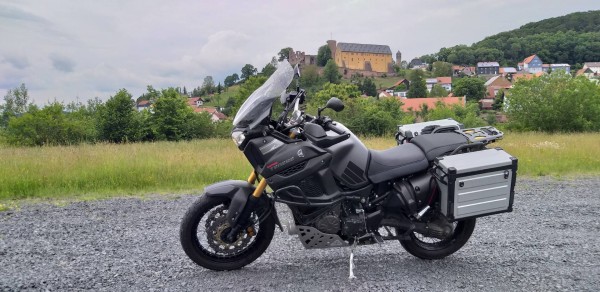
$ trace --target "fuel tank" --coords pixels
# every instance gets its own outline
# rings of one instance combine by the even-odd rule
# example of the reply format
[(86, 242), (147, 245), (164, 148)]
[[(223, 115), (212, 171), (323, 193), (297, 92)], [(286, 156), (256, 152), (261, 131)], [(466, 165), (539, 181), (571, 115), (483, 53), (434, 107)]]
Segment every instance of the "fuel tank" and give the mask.
[[(345, 186), (351, 189), (356, 189), (366, 186), (369, 182), (366, 175), (369, 161), (369, 150), (351, 131), (342, 124), (336, 122), (335, 126), (345, 131), (350, 134), (350, 138), (324, 149), (332, 155), (331, 168), (333, 175)], [(327, 135), (338, 135), (331, 131), (327, 131)]]

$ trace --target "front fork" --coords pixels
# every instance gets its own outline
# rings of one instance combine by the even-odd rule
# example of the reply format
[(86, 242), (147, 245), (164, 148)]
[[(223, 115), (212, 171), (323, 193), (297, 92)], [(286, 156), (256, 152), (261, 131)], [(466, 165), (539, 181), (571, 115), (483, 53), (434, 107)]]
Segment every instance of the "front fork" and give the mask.
[[(267, 180), (264, 178), (259, 181), (259, 182), (252, 195), (248, 200), (242, 214), (237, 218), (241, 218), (241, 222), (237, 222), (237, 224), (231, 228), (230, 232), (226, 235), (228, 241), (233, 242), (237, 239), (238, 232), (244, 227), (242, 226), (246, 223), (245, 221), (250, 217), (250, 213), (254, 211), (259, 200), (267, 186)], [(257, 178), (257, 173), (253, 170), (249, 176), (247, 180), (248, 184), (255, 185)], [(273, 212), (280, 229), (283, 231), (283, 229), (280, 223), (273, 205)], [(290, 137), (294, 138), (297, 134), (293, 131), (290, 131)], [(254, 232), (248, 231), (249, 234)]]

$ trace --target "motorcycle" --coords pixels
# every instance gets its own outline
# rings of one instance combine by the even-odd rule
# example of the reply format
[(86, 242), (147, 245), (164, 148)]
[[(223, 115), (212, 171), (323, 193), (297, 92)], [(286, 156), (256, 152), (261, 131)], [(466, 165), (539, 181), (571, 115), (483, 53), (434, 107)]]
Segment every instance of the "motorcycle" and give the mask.
[[(381, 243), (387, 240), (398, 240), (407, 252), (422, 259), (441, 259), (454, 253), (466, 244), (473, 232), (478, 217), (512, 211), (518, 160), (499, 148), (488, 148), (489, 143), (501, 138), (503, 134), (493, 127), (463, 129), (460, 124), (432, 126), (431, 122), (416, 130), (417, 124), (399, 129), (410, 129), (399, 133), (399, 145), (383, 151), (370, 150), (344, 125), (322, 114), (325, 110), (342, 111), (345, 104), (334, 96), (312, 116), (299, 109), (307, 94), (298, 84), (290, 91), (286, 91), (300, 71), (284, 60), (272, 76), (243, 103), (233, 121), (232, 140), (254, 168), (246, 181), (228, 180), (209, 185), (184, 216), (180, 228), (180, 240), (185, 253), (198, 265), (211, 270), (235, 270), (252, 263), (268, 248), (277, 227), (284, 231), (276, 210), (275, 202), (287, 204), (294, 219), (287, 225), (288, 233), (298, 236), (304, 247), (309, 249), (352, 246)], [(277, 118), (272, 118), (273, 103), (279, 97), (284, 108)]]

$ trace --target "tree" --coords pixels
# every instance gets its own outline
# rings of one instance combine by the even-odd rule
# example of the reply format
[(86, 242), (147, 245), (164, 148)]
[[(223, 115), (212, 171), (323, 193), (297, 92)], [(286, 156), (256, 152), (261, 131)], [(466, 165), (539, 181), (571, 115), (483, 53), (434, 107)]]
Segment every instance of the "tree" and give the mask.
[(240, 78), (243, 80), (246, 80), (257, 73), (257, 69), (252, 65), (251, 64), (247, 64), (241, 69), (241, 73), (242, 73)]
[(332, 53), (328, 45), (327, 44), (320, 47), (319, 46), (317, 57), (317, 65), (320, 66), (325, 66), (332, 57)]
[(278, 61), (283, 61), (284, 59), (288, 59), (289, 57), (290, 52), (291, 52), (294, 50), (290, 47), (286, 47), (281, 49), (278, 54)]
[(237, 94), (229, 99), (228, 103), (225, 107), (230, 107), (229, 115), (235, 115), (245, 100), (258, 88), (268, 79), (264, 76), (258, 75), (260, 76), (251, 76), (241, 85)]
[(271, 62), (267, 63), (263, 69), (261, 70), (261, 74), (264, 76), (269, 77), (276, 71), (277, 67), (276, 68), (277, 62), (274, 56)]
[(188, 122), (193, 114), (192, 108), (187, 105), (187, 100), (183, 97), (173, 88), (162, 90), (160, 97), (154, 105), (151, 121), (153, 130), (156, 136), (160, 140), (176, 141), (190, 138), (190, 128)]
[(412, 70), (410, 71), (414, 71), (410, 85), (410, 87), (407, 93), (407, 97), (410, 98), (418, 98), (427, 97), (427, 89), (425, 79), (423, 78), (423, 74), (422, 70)]
[(137, 140), (137, 130), (139, 125), (136, 116), (137, 112), (135, 109), (131, 94), (125, 89), (120, 89), (115, 96), (110, 97), (104, 105), (99, 108), (98, 129), (100, 140), (118, 143)]
[(596, 131), (600, 131), (600, 86), (582, 76), (573, 77), (561, 71), (556, 71), (551, 74), (528, 80), (519, 80), (505, 97), (506, 109), (509, 119), (511, 128), (519, 130), (531, 130), (551, 132)]
[(221, 82), (219, 82), (216, 88), (217, 94), (218, 94), (220, 95), (222, 91), (223, 87), (222, 88)]
[(13, 89), (10, 89), (4, 97), (5, 104), (0, 107), (0, 126), (6, 126), (10, 118), (18, 116), (24, 114), (30, 104), (30, 98), (28, 94), (28, 90), (23, 82), (20, 86)]
[(326, 64), (323, 71), (323, 76), (326, 81), (332, 83), (336, 84), (340, 82), (341, 75), (338, 71), (338, 68), (335, 62), (331, 59), (329, 59)]
[(183, 94), (187, 96), (188, 95), (186, 87), (184, 85), (183, 90)]
[(376, 97), (377, 95), (377, 89), (375, 83), (372, 78), (364, 78), (363, 82), (362, 83), (359, 88), (360, 88), (361, 92), (367, 95), (368, 96)]
[(225, 88), (226, 87), (230, 87), (234, 85), (238, 80), (239, 82), (239, 77), (237, 73), (235, 73), (231, 75), (226, 77), (224, 81)]
[(429, 94), (430, 97), (443, 97), (448, 96), (448, 91), (444, 88), (441, 86), (437, 84), (434, 84), (431, 91)]
[(433, 63), (433, 76), (436, 77), (440, 77), (451, 76), (452, 74), (452, 64), (450, 63), (439, 61), (437, 61)]
[(300, 80), (302, 88), (308, 88), (319, 85), (319, 75), (317, 67), (314, 65), (308, 65), (303, 67), (301, 75), (301, 80)]
[(62, 103), (54, 102), (40, 110), (35, 106), (30, 106), (26, 112), (18, 117), (13, 117), (9, 122), (6, 131), (8, 142), (14, 145), (27, 146), (58, 145), (66, 145), (77, 144), (86, 140), (90, 141), (94, 139), (94, 131), (89, 131), (94, 125), (87, 120), (80, 119), (81, 116), (73, 113), (65, 113), (65, 108)]
[(203, 81), (202, 88), (201, 90), (204, 91), (205, 94), (211, 94), (215, 92), (215, 84), (212, 76), (206, 76)]
[(478, 78), (461, 78), (456, 81), (456, 83), (453, 87), (453, 91), (455, 96), (466, 96), (467, 101), (478, 101), (483, 98), (484, 98), (486, 89), (484, 85), (485, 83), (484, 81)]

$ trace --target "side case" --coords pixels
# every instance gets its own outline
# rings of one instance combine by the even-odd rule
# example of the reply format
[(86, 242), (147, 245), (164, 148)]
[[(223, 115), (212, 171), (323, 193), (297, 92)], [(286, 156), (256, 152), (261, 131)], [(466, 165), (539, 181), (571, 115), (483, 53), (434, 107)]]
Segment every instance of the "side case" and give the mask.
[(513, 206), (518, 160), (500, 148), (498, 148), (437, 158), (434, 162), (434, 174), (441, 192), (441, 212), (451, 220), (456, 220), (474, 217), (479, 217), (506, 212), (511, 212)]

